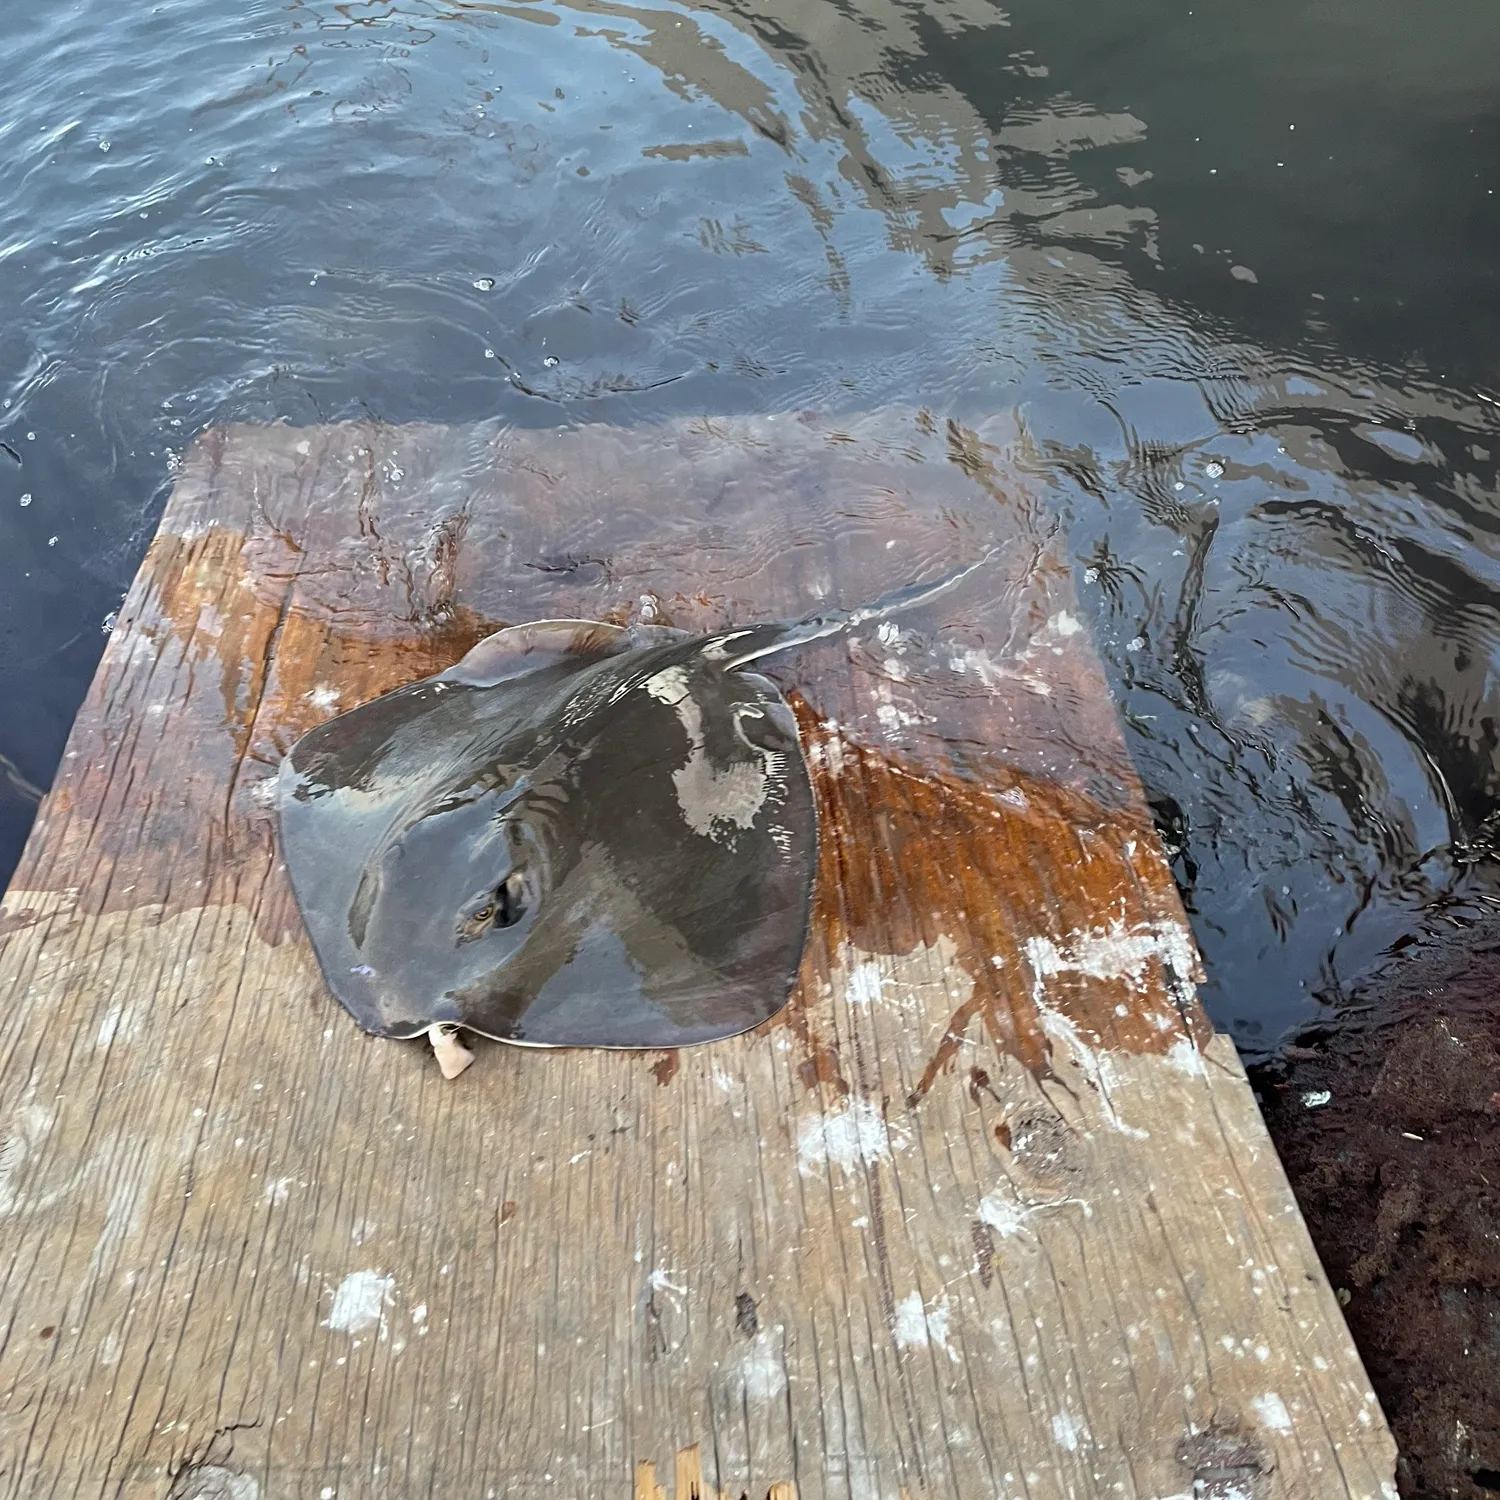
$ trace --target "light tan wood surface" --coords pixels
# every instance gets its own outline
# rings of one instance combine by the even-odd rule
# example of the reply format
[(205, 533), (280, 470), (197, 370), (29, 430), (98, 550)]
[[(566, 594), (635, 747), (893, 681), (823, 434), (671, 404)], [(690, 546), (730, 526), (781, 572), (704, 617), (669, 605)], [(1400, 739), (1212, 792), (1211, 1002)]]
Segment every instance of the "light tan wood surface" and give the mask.
[[(1025, 432), (1000, 420), (981, 431), (898, 410), (843, 423), (804, 416), (688, 423), (649, 431), (238, 427), (209, 433), (190, 450), (0, 915), (0, 1495), (241, 1500), (523, 1496), (848, 1500), (1392, 1496), (1393, 1446), (1228, 1040), (1212, 1035), (1195, 996), (1196, 955), (1076, 606), (1056, 527), (1025, 474)], [(793, 1003), (751, 1035), (676, 1053), (534, 1052), (479, 1041), (475, 1066), (447, 1084), (424, 1045), (365, 1037), (325, 991), (285, 881), (267, 794), (281, 753), (319, 719), (450, 663), (489, 628), (541, 616), (657, 619), (694, 629), (853, 604), (983, 554), (993, 561), (943, 600), (883, 629), (779, 659), (773, 672), (797, 706), (823, 823), (813, 930)]]

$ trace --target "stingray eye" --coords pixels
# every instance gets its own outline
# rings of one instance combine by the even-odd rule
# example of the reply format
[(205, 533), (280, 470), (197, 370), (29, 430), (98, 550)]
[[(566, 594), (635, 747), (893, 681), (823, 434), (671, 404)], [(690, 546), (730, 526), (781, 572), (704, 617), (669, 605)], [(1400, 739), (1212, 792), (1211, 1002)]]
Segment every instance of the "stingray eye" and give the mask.
[(480, 926), (487, 925), (494, 918), (496, 910), (495, 906), (492, 902), (486, 904), (473, 913), (471, 919), (474, 924)]

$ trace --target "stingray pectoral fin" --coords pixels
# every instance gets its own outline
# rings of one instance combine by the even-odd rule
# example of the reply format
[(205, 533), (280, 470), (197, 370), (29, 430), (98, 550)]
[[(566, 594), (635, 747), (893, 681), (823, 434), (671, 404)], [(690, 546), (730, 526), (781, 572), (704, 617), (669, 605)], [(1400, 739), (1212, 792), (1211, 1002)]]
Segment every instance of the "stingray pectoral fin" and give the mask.
[(503, 629), (481, 640), (459, 662), (437, 676), (439, 680), (475, 687), (488, 687), (566, 662), (574, 664), (615, 655), (629, 648), (628, 632), (623, 628), (597, 621), (561, 619), (536, 621)]

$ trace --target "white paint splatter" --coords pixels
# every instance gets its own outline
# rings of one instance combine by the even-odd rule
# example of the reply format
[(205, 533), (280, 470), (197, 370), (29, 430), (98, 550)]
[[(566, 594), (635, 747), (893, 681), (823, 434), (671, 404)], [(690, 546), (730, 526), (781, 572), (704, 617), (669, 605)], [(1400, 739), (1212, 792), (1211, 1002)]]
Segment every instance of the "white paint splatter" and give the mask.
[(1252, 1409), (1263, 1425), (1273, 1431), (1287, 1433), (1292, 1432), (1292, 1422), (1285, 1403), (1277, 1392), (1268, 1392), (1253, 1399), (1250, 1404)]
[(846, 1000), (851, 1006), (868, 1007), (878, 1002), (882, 996), (884, 981), (879, 964), (872, 961), (857, 963), (850, 973), (846, 986)]
[(1048, 630), (1055, 635), (1065, 638), (1071, 637), (1083, 629), (1082, 623), (1067, 611), (1061, 610), (1047, 621)]
[(1331, 1102), (1332, 1094), (1329, 1090), (1304, 1091), (1301, 1102), (1304, 1108), (1313, 1109), (1322, 1107)]
[(280, 1206), (286, 1202), (294, 1182), (289, 1176), (276, 1179), (268, 1180), (265, 1185), (263, 1192), (264, 1201), (269, 1205), (275, 1207)]
[(902, 707), (895, 702), (888, 684), (883, 682), (877, 685), (877, 693), (880, 700), (875, 708), (876, 718), (887, 733), (894, 735), (904, 728), (921, 723), (923, 718), (921, 714)]
[(948, 1345), (950, 1314), (947, 1298), (940, 1296), (930, 1308), (925, 1307), (920, 1293), (913, 1292), (896, 1304), (892, 1335), (899, 1348), (910, 1349), (934, 1345), (956, 1361), (958, 1356)]
[(1054, 1438), (1059, 1445), (1071, 1453), (1077, 1453), (1081, 1439), (1087, 1441), (1090, 1436), (1087, 1426), (1081, 1419), (1070, 1412), (1064, 1411), (1053, 1416), (1049, 1422)]
[(337, 1289), (329, 1316), (324, 1326), (336, 1331), (354, 1334), (377, 1326), (384, 1337), (385, 1325), (385, 1308), (393, 1301), (395, 1278), (372, 1270), (351, 1272), (344, 1278)]
[(101, 1050), (109, 1048), (117, 1039), (124, 1041), (132, 1040), (139, 1031), (139, 1008), (133, 1004), (118, 1001), (110, 1006), (101, 1020), (95, 1038), (95, 1047)]
[(197, 634), (215, 639), (223, 634), (224, 618), (218, 609), (211, 601), (200, 602), (196, 630)]
[[(1099, 1038), (1088, 1041), (1077, 1023), (1048, 1002), (1045, 982), (1062, 974), (1078, 974), (1097, 980), (1125, 981), (1143, 991), (1148, 964), (1161, 962), (1173, 983), (1188, 984), (1196, 966), (1196, 954), (1189, 931), (1180, 923), (1139, 924), (1130, 928), (1118, 919), (1108, 927), (1075, 932), (1061, 945), (1044, 936), (1034, 936), (1025, 943), (1025, 954), (1034, 974), (1033, 997), (1045, 1035), (1067, 1044), (1079, 1066), (1099, 1092), (1109, 1122), (1124, 1133), (1142, 1139), (1149, 1133), (1123, 1123), (1109, 1095), (1120, 1083), (1113, 1056), (1098, 1046)], [(1192, 1063), (1185, 1052), (1171, 1057), (1174, 1067)]]
[(950, 1309), (946, 1297), (942, 1297), (928, 1310), (926, 1316), (928, 1332), (931, 1342), (948, 1354), (950, 1358), (956, 1362), (958, 1358), (956, 1352), (951, 1349), (948, 1342), (950, 1318)]
[(975, 674), (986, 687), (995, 687), (1005, 680), (1014, 678), (1017, 674), (995, 662), (985, 650), (966, 648), (961, 652), (951, 657), (949, 661), (950, 670), (960, 675)]
[(651, 1271), (648, 1279), (653, 1290), (669, 1292), (682, 1296), (686, 1295), (686, 1285), (675, 1283), (670, 1279), (673, 1274), (682, 1274), (661, 1268), (656, 1268)]
[(923, 1347), (927, 1345), (929, 1336), (924, 1304), (919, 1293), (913, 1292), (897, 1304), (893, 1334), (897, 1343), (902, 1348)]
[[(1032, 693), (1045, 697), (1051, 695), (1051, 685), (1042, 679), (998, 662), (984, 649), (966, 648), (950, 657), (948, 663), (950, 670), (962, 676), (974, 675), (986, 687), (993, 690), (1006, 681), (1018, 681)], [(1028, 651), (1019, 655), (1018, 660), (1024, 661), (1031, 655)]]
[(1159, 961), (1179, 979), (1187, 981), (1196, 969), (1196, 952), (1190, 932), (1181, 923), (1140, 924), (1131, 929), (1118, 919), (1107, 928), (1073, 933), (1062, 947), (1043, 935), (1026, 940), (1026, 955), (1039, 980), (1071, 971), (1096, 979), (1125, 979), (1139, 986), (1151, 961)]
[(977, 1215), (980, 1221), (1004, 1237), (1016, 1237), (1029, 1228), (1029, 1222), (1033, 1217), (1044, 1213), (1069, 1207), (1077, 1207), (1087, 1221), (1093, 1217), (1092, 1206), (1086, 1199), (1072, 1197), (1065, 1197), (1032, 1204), (1023, 1203), (997, 1190), (990, 1193), (980, 1200)]
[(1051, 1039), (1065, 1044), (1085, 1077), (1098, 1093), (1106, 1120), (1121, 1133), (1135, 1139), (1149, 1139), (1149, 1131), (1128, 1124), (1119, 1116), (1113, 1097), (1120, 1087), (1121, 1081), (1113, 1056), (1107, 1051), (1086, 1041), (1078, 1024), (1047, 1003), (1041, 980), (1039, 976), (1033, 987), (1033, 999), (1044, 1034)]
[(1173, 1042), (1166, 1055), (1169, 1065), (1187, 1076), (1206, 1076), (1206, 1070), (1201, 1053), (1191, 1037), (1184, 1035)]
[(1029, 1211), (1019, 1203), (1005, 1197), (997, 1192), (992, 1192), (981, 1199), (978, 1208), (979, 1219), (1002, 1236), (1009, 1237), (1017, 1235), (1023, 1230)]
[(814, 1173), (822, 1165), (835, 1166), (850, 1174), (862, 1166), (889, 1159), (893, 1148), (899, 1149), (906, 1143), (899, 1133), (890, 1130), (880, 1110), (866, 1100), (852, 1099), (826, 1113), (805, 1121), (799, 1130), (797, 1145), (799, 1170), (804, 1174)]
[(307, 701), (316, 709), (321, 711), (332, 709), (339, 702), (341, 695), (340, 690), (326, 685), (319, 685), (305, 695)]
[(158, 658), (160, 647), (154, 636), (138, 626), (133, 625), (126, 627), (117, 626), (110, 634), (110, 661), (116, 672), (123, 672), (131, 668), (146, 668), (154, 665)]
[(775, 1400), (783, 1394), (787, 1387), (787, 1376), (784, 1366), (770, 1347), (762, 1344), (748, 1351), (742, 1363), (742, 1375), (745, 1393), (752, 1399), (766, 1401)]
[(812, 745), (806, 752), (812, 765), (825, 767), (831, 775), (840, 775), (845, 768), (845, 747), (840, 724), (837, 720), (828, 719), (821, 722), (818, 727), (824, 737)]

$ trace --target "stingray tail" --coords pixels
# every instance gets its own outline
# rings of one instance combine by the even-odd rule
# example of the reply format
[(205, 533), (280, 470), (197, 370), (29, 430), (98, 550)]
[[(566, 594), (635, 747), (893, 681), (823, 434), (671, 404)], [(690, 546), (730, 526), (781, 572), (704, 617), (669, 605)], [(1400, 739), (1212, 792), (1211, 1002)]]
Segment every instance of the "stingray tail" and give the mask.
[(789, 624), (764, 624), (730, 632), (720, 638), (722, 658), (731, 670), (774, 653), (798, 647), (825, 638), (845, 634), (865, 624), (884, 619), (926, 604), (951, 590), (990, 560), (996, 550), (991, 548), (977, 559), (931, 582), (908, 585), (885, 594), (872, 603), (852, 610), (838, 610), (818, 613)]

